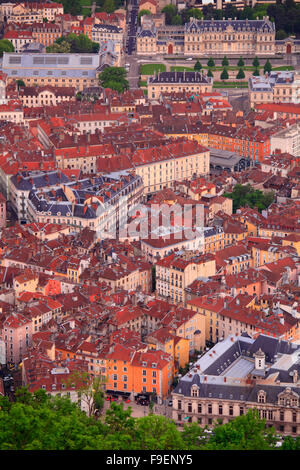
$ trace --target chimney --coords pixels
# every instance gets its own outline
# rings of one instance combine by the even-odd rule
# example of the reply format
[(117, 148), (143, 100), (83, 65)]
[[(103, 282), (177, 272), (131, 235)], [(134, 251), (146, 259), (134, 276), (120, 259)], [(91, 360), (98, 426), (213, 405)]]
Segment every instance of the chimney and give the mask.
[(293, 372), (293, 383), (297, 383), (298, 381), (298, 372), (296, 368)]

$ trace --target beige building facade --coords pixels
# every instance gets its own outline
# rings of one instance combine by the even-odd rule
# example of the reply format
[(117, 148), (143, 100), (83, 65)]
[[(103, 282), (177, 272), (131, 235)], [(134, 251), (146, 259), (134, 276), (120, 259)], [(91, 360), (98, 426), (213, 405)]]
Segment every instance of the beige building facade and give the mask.
[(193, 18), (183, 26), (170, 27), (164, 26), (158, 29), (153, 26), (146, 29), (142, 28), (138, 30), (137, 39), (137, 55), (153, 54), (157, 53), (170, 55), (177, 54), (182, 54), (186, 56), (205, 55), (242, 55), (246, 54), (257, 55), (267, 55), (272, 56), (275, 52), (275, 25), (265, 16), (262, 20), (198, 20)]

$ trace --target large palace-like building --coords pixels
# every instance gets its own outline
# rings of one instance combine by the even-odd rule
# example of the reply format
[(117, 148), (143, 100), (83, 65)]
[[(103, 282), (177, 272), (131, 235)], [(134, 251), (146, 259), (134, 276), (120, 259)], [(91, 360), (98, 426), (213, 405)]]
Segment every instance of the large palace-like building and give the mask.
[(275, 51), (275, 24), (266, 17), (261, 20), (197, 20), (193, 18), (183, 26), (164, 26), (157, 29), (155, 26), (139, 29), (137, 37), (137, 53), (141, 55), (164, 54), (205, 55), (231, 55), (235, 54), (240, 55), (245, 54), (258, 55), (274, 55)]

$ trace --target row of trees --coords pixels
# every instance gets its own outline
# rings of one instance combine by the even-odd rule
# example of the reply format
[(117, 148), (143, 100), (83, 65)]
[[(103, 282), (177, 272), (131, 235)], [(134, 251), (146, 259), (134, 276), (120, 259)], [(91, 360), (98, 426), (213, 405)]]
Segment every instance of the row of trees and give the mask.
[(267, 208), (274, 200), (274, 195), (273, 191), (265, 193), (259, 190), (254, 190), (250, 184), (246, 185), (236, 184), (232, 193), (224, 193), (223, 196), (233, 199), (233, 212), (242, 207), (248, 206), (252, 208), (257, 208), (259, 212)]
[(276, 39), (282, 39), (292, 34), (300, 35), (300, 5), (296, 4), (294, 0), (276, 0), (275, 4), (265, 4), (257, 5), (253, 8), (247, 6), (241, 11), (231, 4), (226, 5), (224, 9), (220, 10), (214, 8), (213, 4), (204, 5), (202, 11), (193, 8), (181, 10), (180, 13), (174, 5), (167, 5), (163, 10), (166, 14), (166, 24), (180, 25), (188, 22), (190, 17), (218, 20), (231, 18), (255, 20), (257, 17), (261, 19), (265, 16), (269, 16), (270, 20), (275, 22), (276, 32)]
[[(125, 410), (122, 404), (111, 403), (105, 414), (100, 416), (89, 416), (80, 410), (78, 404), (71, 402), (69, 398), (51, 397), (42, 389), (32, 394), (24, 387), (16, 391), (16, 402), (10, 402), (7, 397), (0, 397), (0, 450), (157, 450), (269, 450), (274, 449), (277, 441), (274, 428), (267, 428), (264, 420), (260, 420), (256, 410), (249, 410), (247, 414), (236, 418), (230, 422), (223, 425), (216, 423), (214, 434), (209, 437), (204, 428), (200, 427), (197, 423), (185, 424), (183, 431), (179, 431), (174, 422), (161, 415), (155, 415), (150, 411), (150, 415), (140, 418), (132, 418), (131, 413), (131, 407)], [(288, 450), (300, 450), (300, 439), (294, 440), (290, 438), (286, 438), (281, 449)]]
[[(121, 8), (124, 4), (124, 0), (96, 0), (97, 7), (96, 11), (101, 11), (109, 13), (113, 13), (116, 9)], [(63, 4), (65, 13), (69, 13), (72, 15), (79, 15), (83, 13), (83, 9), (86, 9), (86, 5), (82, 5), (81, 0), (62, 0), (61, 3)], [(94, 3), (91, 0), (90, 4)]]
[(59, 37), (54, 43), (46, 48), (47, 53), (97, 53), (100, 47), (99, 43), (94, 42), (87, 37), (87, 36), (83, 34), (78, 35), (71, 33), (66, 36)]
[[(221, 80), (226, 80), (229, 78), (228, 71), (227, 67), (229, 66), (229, 62), (226, 56), (225, 56), (222, 61), (223, 70), (220, 76)], [(236, 74), (236, 79), (244, 79), (245, 77), (244, 69), (245, 63), (241, 56), (237, 64), (239, 68), (237, 75)], [(210, 77), (213, 77), (212, 67), (213, 69), (215, 67), (215, 63), (212, 57), (210, 57), (207, 63), (208, 68), (209, 67), (207, 75)], [(253, 67), (256, 69), (253, 71), (253, 75), (256, 76), (260, 75), (259, 70), (260, 63), (257, 57), (255, 57), (252, 63)], [(272, 66), (268, 58), (264, 66), (264, 73), (270, 73), (272, 69)], [(197, 60), (194, 66), (194, 71), (201, 71), (203, 67), (199, 60)]]

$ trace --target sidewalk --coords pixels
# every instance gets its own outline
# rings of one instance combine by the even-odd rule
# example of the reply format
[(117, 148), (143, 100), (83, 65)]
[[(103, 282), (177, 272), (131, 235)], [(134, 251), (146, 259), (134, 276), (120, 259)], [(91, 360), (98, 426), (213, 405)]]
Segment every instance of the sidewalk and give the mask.
[[(122, 403), (125, 410), (129, 407), (133, 408), (132, 409), (132, 413), (131, 416), (134, 417), (141, 417), (146, 416), (148, 415), (150, 411), (149, 406), (145, 406), (139, 405), (135, 402), (131, 402), (127, 404), (127, 403), (122, 400), (120, 400), (116, 402), (113, 402), (118, 404)], [(172, 413), (172, 407), (167, 406), (163, 405), (154, 405), (153, 410), (153, 414), (162, 415), (166, 416), (171, 419)], [(110, 406), (111, 402), (107, 401), (105, 401), (104, 408), (104, 413)]]

